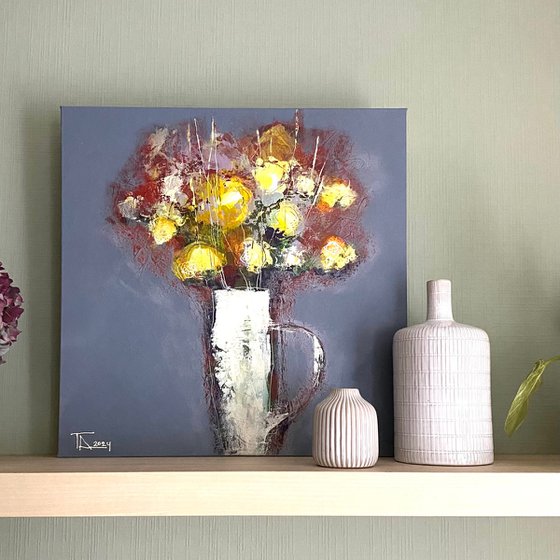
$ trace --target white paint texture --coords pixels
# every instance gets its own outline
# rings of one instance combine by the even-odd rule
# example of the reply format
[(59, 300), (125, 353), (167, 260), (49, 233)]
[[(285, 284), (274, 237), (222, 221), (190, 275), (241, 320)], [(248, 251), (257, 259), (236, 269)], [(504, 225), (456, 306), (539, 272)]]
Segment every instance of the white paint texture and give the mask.
[(225, 449), (227, 454), (257, 455), (266, 453), (266, 438), (269, 431), (285, 418), (288, 414), (275, 414), (270, 408), (268, 385), (272, 364), (272, 355), (269, 329), (271, 325), (269, 309), (270, 299), (268, 290), (216, 290), (215, 295), (215, 320), (212, 331), (212, 350), (215, 361), (214, 374), (220, 387), (222, 416), (221, 420)]
[[(455, 285), (455, 312), (464, 322), (482, 326), (492, 339), (493, 405), (497, 453), (560, 453), (559, 420), (560, 375), (551, 374), (533, 401), (527, 422), (513, 438), (507, 439), (501, 427), (515, 390), (535, 359), (559, 353), (560, 252), (558, 248), (558, 209), (560, 205), (560, 140), (558, 115), (560, 16), (557, 0), (345, 0), (287, 0), (277, 3), (249, 0), (210, 2), (206, 0), (4, 0), (0, 5), (0, 256), (26, 297), (21, 336), (0, 369), (0, 454), (40, 454), (56, 452), (59, 311), (60, 160), (58, 106), (63, 105), (357, 107), (408, 107), (408, 191), (409, 323), (424, 321), (426, 279), (449, 276)], [(560, 520), (496, 519), (296, 519), (233, 519), (3, 520), (0, 524), (0, 557), (12, 560), (66, 559), (163, 560), (183, 558), (362, 560), (368, 558), (430, 560), (546, 560), (556, 557), (560, 546)]]

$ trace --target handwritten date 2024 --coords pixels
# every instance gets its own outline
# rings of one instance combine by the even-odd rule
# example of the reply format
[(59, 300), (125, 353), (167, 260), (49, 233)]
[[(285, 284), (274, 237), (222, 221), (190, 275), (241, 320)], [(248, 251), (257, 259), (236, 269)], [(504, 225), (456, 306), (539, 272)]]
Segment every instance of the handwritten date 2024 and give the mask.
[(85, 432), (74, 432), (69, 434), (75, 438), (75, 446), (76, 450), (80, 451), (87, 450), (91, 451), (100, 450), (106, 450), (111, 453), (112, 441), (106, 440), (94, 439), (95, 432), (83, 431)]

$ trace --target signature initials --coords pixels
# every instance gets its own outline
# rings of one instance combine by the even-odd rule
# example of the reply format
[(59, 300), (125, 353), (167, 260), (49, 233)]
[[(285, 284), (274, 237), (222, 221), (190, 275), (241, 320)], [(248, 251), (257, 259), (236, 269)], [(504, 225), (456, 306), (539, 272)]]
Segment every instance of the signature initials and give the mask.
[(82, 432), (74, 432), (69, 435), (76, 437), (75, 438), (75, 449), (79, 451), (84, 450), (89, 450), (91, 451), (99, 449), (103, 449), (107, 450), (111, 453), (112, 442), (108, 440), (92, 440), (91, 436), (95, 435), (95, 432), (90, 432), (84, 431)]

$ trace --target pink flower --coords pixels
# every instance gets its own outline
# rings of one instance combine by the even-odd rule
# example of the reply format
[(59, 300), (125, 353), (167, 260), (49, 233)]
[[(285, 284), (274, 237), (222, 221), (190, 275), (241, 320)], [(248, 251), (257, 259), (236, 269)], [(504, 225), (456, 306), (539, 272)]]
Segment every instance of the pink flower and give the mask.
[(12, 285), (12, 280), (4, 269), (0, 261), (0, 364), (4, 362), (2, 356), (16, 340), (20, 332), (17, 327), (19, 318), (23, 312), (23, 308), (21, 306), (23, 302), (19, 288)]

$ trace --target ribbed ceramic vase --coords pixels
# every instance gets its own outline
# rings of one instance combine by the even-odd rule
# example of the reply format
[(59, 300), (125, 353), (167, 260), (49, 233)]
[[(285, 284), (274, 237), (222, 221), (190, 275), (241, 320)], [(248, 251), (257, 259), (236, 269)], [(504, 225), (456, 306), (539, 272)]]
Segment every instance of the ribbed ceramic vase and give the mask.
[(487, 334), (482, 329), (454, 322), (452, 313), (451, 284), (449, 280), (428, 281), (428, 309), (426, 323), (402, 329), (395, 334), (393, 343), (394, 375), (395, 460), (406, 463), (460, 466), (489, 464), (493, 462), (493, 442), (491, 409), (490, 346)]
[(354, 388), (333, 389), (327, 398), (317, 405), (314, 413), (313, 430), (313, 456), (316, 463), (322, 467), (343, 468), (363, 468), (373, 466), (377, 461), (379, 452), (378, 429), (377, 415), (375, 409), (371, 404), (361, 397), (359, 390)]

